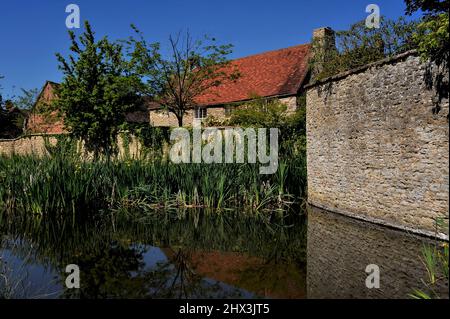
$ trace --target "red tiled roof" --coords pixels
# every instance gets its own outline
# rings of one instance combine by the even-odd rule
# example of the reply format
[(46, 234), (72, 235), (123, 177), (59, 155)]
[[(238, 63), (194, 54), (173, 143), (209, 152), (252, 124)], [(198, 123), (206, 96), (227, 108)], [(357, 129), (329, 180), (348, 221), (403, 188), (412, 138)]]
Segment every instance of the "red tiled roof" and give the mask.
[(266, 97), (288, 95), (295, 95), (300, 88), (308, 72), (308, 61), (310, 54), (310, 44), (305, 44), (268, 52), (233, 60), (227, 68), (231, 70), (237, 69), (241, 75), (235, 82), (227, 81), (216, 87), (210, 89), (196, 99), (197, 103), (204, 106), (209, 105), (217, 105), (248, 100), (252, 96)]

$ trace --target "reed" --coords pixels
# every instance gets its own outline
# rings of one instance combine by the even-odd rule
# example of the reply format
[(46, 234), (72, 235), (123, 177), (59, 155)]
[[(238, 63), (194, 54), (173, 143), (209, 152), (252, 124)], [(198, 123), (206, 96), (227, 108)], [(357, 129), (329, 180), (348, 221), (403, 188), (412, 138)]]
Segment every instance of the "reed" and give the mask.
[(214, 208), (220, 210), (241, 208), (249, 211), (274, 210), (284, 210), (301, 201), (306, 192), (306, 176), (305, 159), (301, 157), (293, 158), (281, 162), (279, 172), (273, 175), (259, 175), (259, 165), (249, 164), (184, 164), (180, 165), (162, 161), (124, 160), (82, 161), (77, 156), (68, 156), (62, 152), (57, 152), (51, 155), (39, 158), (31, 156), (0, 157), (0, 210), (11, 212), (17, 210), (39, 215), (56, 215), (67, 214), (75, 218), (103, 210), (122, 212), (129, 210), (147, 211), (179, 207), (193, 207)]

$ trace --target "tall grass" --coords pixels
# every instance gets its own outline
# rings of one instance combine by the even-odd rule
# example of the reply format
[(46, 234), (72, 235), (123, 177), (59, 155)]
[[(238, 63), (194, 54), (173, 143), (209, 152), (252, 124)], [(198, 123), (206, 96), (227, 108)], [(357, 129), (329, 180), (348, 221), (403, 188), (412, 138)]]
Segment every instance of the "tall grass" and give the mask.
[(301, 157), (291, 159), (289, 162), (281, 163), (277, 174), (267, 176), (259, 174), (259, 165), (249, 164), (217, 164), (213, 165), (191, 164), (179, 165), (161, 161), (128, 160), (82, 161), (74, 156), (68, 156), (63, 153), (55, 153), (45, 157), (0, 157), (0, 210), (12, 211), (19, 210), (40, 215), (69, 214), (75, 217), (87, 215), (91, 211), (97, 211), (103, 209), (127, 210), (134, 209), (146, 210), (179, 207), (205, 207), (221, 209), (232, 208), (241, 208), (251, 210), (276, 209), (285, 209), (294, 203), (298, 203), (305, 194), (306, 182), (305, 159)]

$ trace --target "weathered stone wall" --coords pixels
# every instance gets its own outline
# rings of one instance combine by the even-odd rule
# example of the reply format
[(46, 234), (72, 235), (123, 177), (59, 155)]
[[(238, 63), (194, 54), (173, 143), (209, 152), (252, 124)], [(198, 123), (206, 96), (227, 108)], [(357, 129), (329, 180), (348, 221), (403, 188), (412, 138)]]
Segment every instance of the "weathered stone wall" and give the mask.
[(311, 205), (389, 225), (431, 234), (435, 228), (435, 218), (448, 217), (449, 197), (449, 105), (448, 98), (441, 101), (439, 113), (436, 108), (436, 91), (426, 86), (426, 66), (413, 54), (406, 54), (377, 63), (366, 68), (354, 71), (307, 87), (308, 199)]
[[(377, 298), (388, 299), (396, 298), (407, 300), (416, 288), (430, 293), (422, 281), (427, 281), (427, 271), (421, 259), (424, 245), (436, 245), (433, 240), (392, 229), (327, 212), (317, 208), (309, 207), (308, 212), (307, 243), (307, 297), (314, 299), (320, 298), (369, 299)], [(367, 289), (366, 280), (369, 274), (365, 272), (368, 265), (378, 265), (380, 272), (380, 289)], [(437, 294), (442, 298), (448, 298), (448, 280), (439, 280), (435, 288)]]
[(32, 155), (41, 156), (47, 153), (45, 146), (45, 140), (46, 138), (51, 145), (55, 145), (57, 141), (56, 137), (52, 135), (41, 134), (39, 135), (32, 135), (15, 139), (9, 140), (0, 140), (0, 155), (4, 155), (8, 156), (15, 155)]
[[(10, 140), (0, 140), (0, 155), (8, 156), (15, 155), (20, 155), (24, 156), (33, 155), (40, 157), (48, 154), (46, 147), (46, 140), (53, 146), (57, 144), (58, 140), (58, 135), (37, 134)], [(119, 150), (118, 157), (121, 159), (138, 159), (148, 155), (144, 153), (141, 143), (136, 136), (120, 133), (117, 139), (118, 149)], [(84, 147), (82, 142), (79, 142), (78, 147), (80, 154), (84, 154), (84, 159), (89, 159), (91, 155), (84, 153)]]

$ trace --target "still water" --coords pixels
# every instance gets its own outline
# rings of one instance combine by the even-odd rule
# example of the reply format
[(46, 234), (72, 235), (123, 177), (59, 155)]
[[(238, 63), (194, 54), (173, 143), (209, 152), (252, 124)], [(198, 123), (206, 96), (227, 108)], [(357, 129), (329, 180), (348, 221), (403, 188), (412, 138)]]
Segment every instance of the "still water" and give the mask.
[[(426, 270), (421, 260), (422, 246), (435, 244), (431, 240), (347, 218), (310, 207), (301, 217), (245, 216), (230, 213), (212, 214), (198, 212), (185, 215), (170, 213), (142, 218), (133, 222), (116, 220), (80, 222), (58, 221), (46, 222), (37, 217), (3, 217), (0, 222), (0, 297), (15, 298), (297, 298), (407, 298), (414, 288), (423, 288), (422, 279), (426, 278)], [(80, 267), (80, 289), (67, 289), (65, 267), (74, 263)], [(368, 274), (364, 271), (369, 263), (380, 267), (380, 289), (368, 289), (365, 284)], [(448, 298), (448, 283), (443, 283), (440, 289)]]

